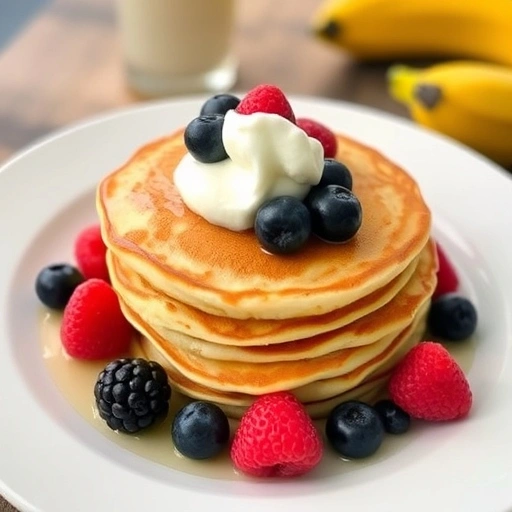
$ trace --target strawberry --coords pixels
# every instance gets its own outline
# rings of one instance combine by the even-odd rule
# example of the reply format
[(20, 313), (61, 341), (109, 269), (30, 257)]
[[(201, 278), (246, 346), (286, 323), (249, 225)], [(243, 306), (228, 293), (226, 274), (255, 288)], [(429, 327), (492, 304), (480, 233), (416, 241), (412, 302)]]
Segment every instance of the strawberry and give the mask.
[(291, 107), (284, 93), (277, 87), (273, 85), (262, 84), (249, 91), (242, 99), (235, 110), (237, 113), (247, 115), (255, 113), (270, 113), (277, 114), (287, 119), (295, 124), (295, 116)]
[(305, 118), (298, 118), (296, 122), (299, 127), (306, 132), (307, 136), (317, 139), (322, 145), (324, 149), (324, 158), (335, 158), (337, 151), (337, 140), (335, 134), (328, 128), (324, 125), (311, 119)]
[(388, 389), (391, 399), (412, 417), (429, 421), (440, 421), (457, 419), (467, 415), (472, 405), (472, 394), (467, 380), (462, 370), (446, 349), (439, 343), (427, 341), (419, 344), (411, 349), (395, 369), (391, 377)]
[(111, 286), (103, 280), (92, 278), (79, 285), (73, 293), (64, 310), (61, 328), (61, 341), (67, 353), (74, 358), (91, 360), (111, 358), (121, 356), (128, 350), (134, 331), (132, 327), (122, 313), (117, 295)]
[(103, 241), (99, 225), (91, 225), (82, 230), (76, 238), (74, 246), (75, 258), (79, 268), (85, 279), (95, 278), (102, 279), (109, 282), (109, 275), (105, 257), (107, 249)]
[(323, 453), (323, 444), (320, 435), (302, 404), (290, 392), (276, 392), (258, 397), (245, 413), (235, 434), (231, 448), (231, 457), (235, 467), (241, 471), (253, 476), (264, 477), (282, 477), (299, 476), (313, 469), (321, 460)]
[(459, 286), (459, 280), (454, 267), (441, 247), (437, 242), (436, 247), (439, 266), (437, 273), (438, 282), (432, 298), (436, 298), (447, 293), (456, 292)]

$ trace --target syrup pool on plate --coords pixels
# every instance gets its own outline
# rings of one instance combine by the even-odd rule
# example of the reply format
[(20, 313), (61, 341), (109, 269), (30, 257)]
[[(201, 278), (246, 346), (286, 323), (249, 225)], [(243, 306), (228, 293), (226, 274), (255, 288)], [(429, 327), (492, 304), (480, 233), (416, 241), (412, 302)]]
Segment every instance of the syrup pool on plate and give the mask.
[[(145, 458), (180, 471), (200, 476), (225, 480), (233, 480), (247, 477), (236, 472), (229, 457), (229, 450), (225, 449), (218, 457), (210, 460), (196, 461), (184, 457), (174, 448), (170, 432), (172, 419), (178, 410), (188, 401), (173, 389), (170, 405), (170, 412), (164, 421), (137, 435), (128, 435), (112, 431), (99, 416), (95, 403), (93, 389), (98, 375), (108, 361), (82, 361), (71, 358), (66, 354), (61, 344), (59, 331), (62, 317), (60, 313), (52, 312), (46, 309), (41, 312), (40, 325), (40, 340), (43, 359), (52, 379), (62, 394), (78, 413), (96, 429), (119, 446)], [(418, 435), (415, 439), (414, 422), (409, 432), (400, 436), (387, 435), (377, 453), (367, 459), (355, 460), (344, 460), (333, 451), (324, 439), (325, 447), (323, 460), (315, 470), (316, 475), (330, 475), (360, 470), (369, 465), (376, 464), (388, 458), (411, 442), (421, 442)], [(452, 343), (446, 345), (465, 373), (470, 369), (474, 356), (474, 342), (470, 340), (463, 343)], [(319, 430), (323, 435), (325, 422), (320, 420), (315, 422)], [(230, 419), (231, 434), (233, 434), (239, 421)]]

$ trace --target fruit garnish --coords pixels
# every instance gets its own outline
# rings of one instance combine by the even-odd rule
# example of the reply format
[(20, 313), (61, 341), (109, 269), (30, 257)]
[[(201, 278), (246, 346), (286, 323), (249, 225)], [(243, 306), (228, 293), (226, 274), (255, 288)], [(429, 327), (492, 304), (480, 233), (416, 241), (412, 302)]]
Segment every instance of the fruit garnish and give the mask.
[(94, 394), (100, 416), (111, 429), (132, 434), (147, 428), (167, 415), (171, 391), (165, 370), (157, 362), (136, 358), (124, 358), (109, 362), (99, 375), (94, 388)]
[(320, 182), (314, 187), (323, 187), (329, 185), (339, 185), (349, 190), (352, 190), (353, 182), (351, 171), (343, 163), (331, 158), (326, 158), (324, 161), (324, 165)]
[(343, 456), (351, 458), (364, 458), (374, 454), (381, 445), (384, 438), (384, 427), (379, 415), (375, 409), (369, 405), (359, 401), (354, 400), (341, 403), (334, 408), (330, 413), (327, 418), (325, 429), (326, 436), (334, 450)]
[(40, 301), (46, 306), (52, 309), (61, 310), (65, 307), (77, 286), (81, 284), (84, 280), (82, 273), (74, 266), (64, 263), (53, 264), (43, 268), (36, 277), (35, 290)]
[(200, 113), (201, 116), (206, 115), (216, 114), (225, 115), (228, 110), (231, 110), (236, 108), (240, 102), (239, 98), (233, 95), (229, 94), (218, 94), (213, 96), (206, 101), (201, 108)]
[(412, 348), (395, 368), (391, 377), (388, 388), (391, 399), (412, 417), (429, 421), (444, 421), (458, 419), (467, 415), (472, 405), (472, 395), (469, 384), (462, 370), (447, 350), (440, 343), (425, 341)]
[(228, 158), (222, 139), (222, 132), (224, 121), (224, 116), (219, 114), (212, 114), (198, 117), (194, 119), (187, 125), (184, 135), (184, 141), (187, 148), (191, 155), (198, 161), (204, 163), (214, 163), (224, 160)]
[(312, 232), (320, 238), (329, 242), (344, 242), (349, 240), (355, 236), (361, 225), (362, 221), (362, 210), (360, 202), (353, 192), (339, 185), (328, 185), (325, 187), (313, 187), (304, 201), (310, 212), (311, 218)]
[(111, 286), (103, 280), (94, 278), (85, 281), (76, 288), (65, 307), (61, 327), (61, 341), (67, 353), (74, 358), (91, 360), (118, 357), (127, 351), (130, 345), (134, 330), (122, 313), (117, 295)]
[(337, 149), (338, 145), (336, 137), (330, 129), (317, 121), (307, 118), (297, 118), (296, 123), (299, 127), (305, 131), (308, 136), (317, 139), (322, 144), (324, 151), (324, 158), (334, 158), (337, 153)]
[(453, 265), (439, 243), (436, 243), (436, 249), (439, 267), (438, 268), (437, 275), (438, 281), (433, 296), (435, 298), (448, 293), (457, 292), (459, 285), (459, 280), (457, 274)]
[(381, 418), (385, 431), (390, 434), (399, 435), (404, 433), (409, 430), (411, 420), (410, 415), (392, 401), (392, 400), (384, 399), (386, 400), (381, 400), (374, 404), (374, 408)]
[(171, 429), (172, 439), (177, 450), (186, 457), (193, 459), (206, 459), (214, 457), (222, 451), (229, 441), (230, 433), (229, 422), (226, 415), (218, 405), (202, 401), (194, 401), (181, 408), (174, 418)]
[(262, 84), (249, 91), (241, 100), (239, 104), (235, 109), (237, 113), (247, 115), (255, 113), (268, 113), (280, 115), (295, 124), (295, 116), (289, 102), (283, 92), (277, 87), (273, 85)]
[(447, 294), (439, 297), (432, 302), (428, 317), (428, 326), (432, 335), (447, 341), (460, 341), (468, 339), (475, 331), (477, 326), (477, 312), (474, 306), (470, 300), (456, 294)]
[(296, 198), (289, 196), (279, 196), (264, 203), (258, 210), (256, 215), (254, 228), (256, 236), (264, 249), (271, 253), (278, 254), (289, 254), (297, 251), (302, 248), (309, 238), (311, 231), (311, 223), (310, 214), (303, 202)]
[(99, 225), (92, 225), (87, 227), (80, 232), (75, 240), (74, 247), (74, 252), (78, 267), (86, 279), (97, 278), (109, 282), (110, 279), (106, 262), (106, 253), (107, 249), (101, 235), (101, 230)]
[(321, 437), (304, 407), (291, 392), (277, 392), (258, 397), (242, 416), (239, 426), (235, 433), (231, 449), (231, 457), (236, 469), (248, 474), (259, 477), (289, 477), (302, 475), (308, 472), (318, 465), (323, 455), (323, 446)]

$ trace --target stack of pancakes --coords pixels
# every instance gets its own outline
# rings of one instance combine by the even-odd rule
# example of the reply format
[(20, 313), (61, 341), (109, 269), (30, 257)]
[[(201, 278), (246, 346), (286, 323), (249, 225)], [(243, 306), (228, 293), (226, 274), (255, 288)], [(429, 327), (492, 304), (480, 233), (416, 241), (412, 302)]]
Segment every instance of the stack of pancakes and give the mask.
[(173, 171), (185, 152), (182, 131), (141, 148), (126, 165), (106, 177), (98, 187), (97, 202), (111, 279), (126, 316), (141, 334), (139, 348), (147, 358), (159, 361), (167, 371), (171, 384), (185, 395), (218, 403), (230, 416), (239, 416), (256, 396), (278, 390), (292, 390), (307, 407), (313, 417), (325, 416), (336, 403), (350, 398), (372, 401), (382, 390), (395, 363), (422, 337), (431, 296), (436, 284), (437, 259), (430, 235), (431, 216), (412, 177), (377, 152), (341, 135), (337, 158), (351, 168), (355, 192), (363, 207), (363, 223), (355, 238), (344, 244), (329, 244), (314, 237), (296, 255), (270, 255), (261, 249), (253, 231), (235, 232), (211, 224), (185, 207), (173, 183)]

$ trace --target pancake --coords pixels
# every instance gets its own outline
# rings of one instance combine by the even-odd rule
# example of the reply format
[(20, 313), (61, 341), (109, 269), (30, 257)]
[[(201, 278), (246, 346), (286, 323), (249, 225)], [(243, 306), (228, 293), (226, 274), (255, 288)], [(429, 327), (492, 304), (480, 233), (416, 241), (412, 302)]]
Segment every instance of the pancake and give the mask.
[[(419, 342), (424, 332), (426, 320), (425, 315), (429, 307), (425, 307), (424, 314), (418, 318), (396, 338), (394, 343), (389, 346), (387, 352), (382, 354), (353, 371), (337, 377), (317, 381), (308, 385), (289, 390), (304, 404), (310, 414), (315, 418), (325, 417), (335, 405), (345, 400), (356, 399), (370, 402), (383, 393), (389, 379), (390, 371), (412, 346)], [(186, 377), (174, 368), (172, 364), (151, 340), (142, 335), (136, 347), (136, 352), (144, 357), (158, 362), (165, 368), (172, 386), (181, 393), (193, 399), (206, 400), (217, 404), (231, 417), (238, 418), (255, 399), (257, 395), (253, 395), (236, 392), (224, 392), (206, 387)]]
[[(162, 336), (179, 340), (181, 333), (196, 340), (237, 347), (274, 345), (287, 341), (293, 341), (329, 332), (344, 326), (378, 309), (396, 297), (413, 277), (420, 257), (416, 258), (400, 275), (381, 288), (349, 305), (325, 314), (300, 318), (267, 320), (250, 318), (243, 320), (209, 314), (167, 296), (151, 288), (144, 278), (126, 267), (108, 250), (107, 259), (112, 283), (128, 307), (138, 313), (143, 322), (152, 324)], [(198, 350), (207, 357), (208, 343)], [(258, 349), (251, 351), (251, 357), (256, 361)], [(228, 359), (230, 358), (218, 355), (217, 358)], [(224, 351), (229, 352), (229, 347), (224, 347)], [(261, 352), (268, 352), (265, 347)]]
[[(181, 352), (190, 352), (197, 360), (212, 359), (222, 361), (231, 361), (253, 363), (302, 360), (316, 358), (343, 348), (351, 348), (370, 344), (390, 333), (402, 330), (430, 298), (435, 285), (435, 251), (432, 243), (420, 254), (420, 261), (417, 270), (395, 297), (379, 308), (339, 328), (303, 339), (265, 345), (249, 346), (250, 338), (242, 345), (212, 343), (196, 337), (192, 337), (170, 329), (163, 328), (143, 317), (140, 309), (134, 308), (127, 302), (127, 296), (123, 291), (122, 299), (126, 316), (133, 324), (143, 329), (150, 323), (159, 339), (165, 340)], [(137, 317), (132, 312), (137, 310)], [(204, 360), (203, 365), (209, 364)]]
[(385, 286), (402, 273), (421, 252), (429, 239), (431, 216), (415, 182), (407, 173), (375, 150), (342, 136), (338, 136), (339, 150), (337, 158), (344, 162), (352, 172), (355, 192), (363, 207), (363, 224), (354, 239), (344, 244), (328, 244), (313, 236), (300, 252), (284, 257), (272, 256), (262, 251), (252, 230), (234, 232), (211, 224), (187, 209), (173, 184), (173, 171), (185, 152), (182, 130), (170, 136), (147, 145), (137, 152), (128, 163), (102, 180), (98, 188), (97, 205), (104, 241), (115, 257), (146, 280), (150, 287), (158, 292), (210, 314), (241, 319), (287, 319), (324, 314), (346, 306)]

